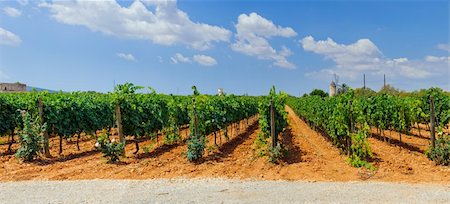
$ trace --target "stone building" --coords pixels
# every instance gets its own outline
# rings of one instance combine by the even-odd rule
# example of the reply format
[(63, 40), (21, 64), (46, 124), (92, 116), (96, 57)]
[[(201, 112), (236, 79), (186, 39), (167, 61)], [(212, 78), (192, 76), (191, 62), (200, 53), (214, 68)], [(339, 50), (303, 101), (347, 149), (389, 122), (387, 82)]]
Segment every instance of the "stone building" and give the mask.
[(219, 88), (218, 91), (218, 95), (224, 95), (225, 93), (223, 88)]
[(25, 92), (27, 87), (26, 84), (23, 84), (18, 82), (16, 83), (0, 83), (0, 92)]
[(329, 87), (329, 96), (331, 97), (336, 96), (336, 85), (334, 81), (332, 81)]

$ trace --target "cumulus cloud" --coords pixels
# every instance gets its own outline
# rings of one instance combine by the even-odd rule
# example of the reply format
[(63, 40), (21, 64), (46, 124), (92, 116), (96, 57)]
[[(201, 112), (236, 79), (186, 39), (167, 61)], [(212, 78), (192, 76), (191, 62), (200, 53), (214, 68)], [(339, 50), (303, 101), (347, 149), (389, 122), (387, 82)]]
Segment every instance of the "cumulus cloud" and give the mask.
[(416, 79), (429, 77), (433, 75), (433, 73), (441, 73), (449, 71), (445, 69), (449, 65), (443, 62), (449, 58), (443, 57), (439, 58), (431, 56), (428, 57), (424, 60), (410, 60), (406, 58), (399, 58), (393, 59), (385, 57), (375, 44), (370, 39), (361, 39), (351, 44), (346, 45), (336, 43), (333, 39), (321, 40), (317, 41), (311, 36), (307, 36), (299, 41), (304, 50), (316, 53), (322, 55), (327, 59), (331, 60), (335, 63), (334, 67), (322, 69), (318, 72), (308, 73), (309, 76), (326, 73), (331, 74), (335, 73), (350, 79), (354, 79), (361, 76), (363, 73), (379, 75), (386, 74), (394, 77), (397, 76), (403, 76), (412, 79)]
[(129, 61), (136, 61), (135, 57), (131, 54), (123, 53), (117, 53), (116, 56), (122, 59)]
[(439, 44), (438, 43), (437, 48), (445, 51), (450, 52), (450, 44)]
[(13, 33), (7, 30), (0, 27), (0, 45), (4, 45), (17, 46), (17, 45), (21, 44), (22, 41), (20, 37)]
[(217, 64), (217, 61), (213, 58), (209, 56), (203, 55), (194, 55), (193, 58), (194, 61), (201, 65), (206, 66), (213, 66)]
[(194, 22), (189, 18), (188, 14), (178, 9), (175, 1), (167, 0), (153, 1), (155, 0), (135, 1), (128, 7), (123, 7), (114, 0), (94, 1), (70, 0), (72, 1), (59, 1), (51, 3), (41, 3), (40, 7), (48, 8), (52, 14), (52, 17), (59, 22), (70, 25), (77, 25), (84, 26), (93, 31), (122, 38), (144, 40), (148, 40), (156, 44), (169, 46), (179, 44), (186, 45), (194, 49), (203, 50), (210, 48), (214, 42), (228, 42), (231, 35), (230, 31), (224, 28), (203, 23)]
[(172, 57), (171, 58), (172, 63), (176, 64), (181, 63), (189, 63), (192, 61), (187, 57), (186, 57), (179, 53), (177, 53)]
[(171, 56), (171, 60), (173, 64), (186, 63), (192, 63), (192, 61), (193, 61), (203, 66), (213, 66), (217, 64), (217, 62), (213, 57), (205, 55), (194, 55), (192, 58), (181, 55), (183, 54), (177, 53), (172, 57)]
[(7, 15), (11, 17), (17, 17), (21, 16), (22, 12), (17, 9), (10, 7), (5, 7), (4, 9), (3, 7), (3, 12)]
[(249, 15), (245, 14), (241, 14), (238, 18), (238, 22), (235, 26), (237, 32), (235, 36), (237, 41), (231, 45), (232, 50), (238, 52), (264, 60), (269, 60), (273, 61), (273, 65), (284, 68), (294, 69), (295, 65), (287, 60), (288, 55), (289, 56), (293, 54), (287, 47), (282, 47), (282, 49), (277, 51), (270, 44), (268, 40), (273, 37), (283, 37), (287, 38), (296, 36), (297, 34), (291, 27), (283, 27), (275, 25), (272, 21), (266, 19), (256, 13), (250, 13)]
[(445, 62), (449, 63), (450, 61), (450, 57), (448, 56), (440, 56), (442, 57), (434, 56), (428, 56), (424, 59), (428, 62)]

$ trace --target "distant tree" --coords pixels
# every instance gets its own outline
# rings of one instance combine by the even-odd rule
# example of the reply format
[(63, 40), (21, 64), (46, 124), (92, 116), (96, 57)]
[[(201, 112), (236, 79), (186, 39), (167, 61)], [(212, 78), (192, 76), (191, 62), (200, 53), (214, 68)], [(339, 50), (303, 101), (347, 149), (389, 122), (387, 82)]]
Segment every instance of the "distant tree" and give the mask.
[(376, 92), (373, 90), (369, 88), (357, 88), (354, 90), (355, 96), (371, 96), (376, 95)]
[(384, 93), (386, 94), (398, 96), (403, 91), (401, 91), (398, 89), (389, 84), (388, 84), (384, 86), (383, 86), (381, 90), (377, 93)]
[(308, 95), (313, 96), (319, 96), (323, 98), (328, 96), (328, 94), (324, 91), (320, 89), (315, 89)]
[(347, 92), (351, 89), (347, 84), (343, 83), (342, 85), (337, 88), (337, 95), (339, 95)]

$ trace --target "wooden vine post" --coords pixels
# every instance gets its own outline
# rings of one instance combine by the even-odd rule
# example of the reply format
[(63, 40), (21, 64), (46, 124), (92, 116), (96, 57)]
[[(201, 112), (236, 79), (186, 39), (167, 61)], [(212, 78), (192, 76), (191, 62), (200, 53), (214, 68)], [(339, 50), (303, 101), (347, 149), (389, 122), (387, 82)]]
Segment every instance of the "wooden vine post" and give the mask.
[[(44, 146), (43, 148), (45, 157), (49, 157), (51, 156), (49, 150), (49, 137), (48, 132), (46, 129), (43, 134), (44, 138)], [(42, 98), (39, 98), (38, 100), (38, 104), (39, 120), (41, 125), (45, 124), (44, 123), (44, 118), (43, 111), (44, 113), (43, 107), (43, 103)]]
[(432, 148), (435, 148), (435, 112), (434, 101), (434, 97), (432, 96), (430, 96), (430, 120), (431, 128), (430, 126), (431, 136), (431, 142)]
[(195, 99), (193, 99), (194, 107), (193, 105), (194, 117), (194, 133), (195, 137), (198, 137), (199, 132), (198, 129), (198, 120), (197, 116), (195, 103)]
[(270, 102), (270, 126), (271, 130), (272, 144), (272, 148), (276, 148), (277, 142), (277, 136), (275, 132), (275, 118), (274, 103), (273, 98)]
[(347, 149), (347, 154), (350, 155), (351, 155), (352, 151), (351, 153), (351, 145), (352, 141), (351, 140), (351, 135), (354, 133), (355, 129), (354, 131), (354, 126), (352, 112), (352, 101), (350, 100), (348, 101), (349, 109), (349, 125), (350, 133), (350, 137), (346, 137)]
[(116, 120), (116, 124), (119, 137), (120, 141), (121, 142), (125, 142), (125, 138), (123, 134), (122, 121), (121, 111), (120, 107), (120, 103), (118, 102), (116, 102), (115, 110)]

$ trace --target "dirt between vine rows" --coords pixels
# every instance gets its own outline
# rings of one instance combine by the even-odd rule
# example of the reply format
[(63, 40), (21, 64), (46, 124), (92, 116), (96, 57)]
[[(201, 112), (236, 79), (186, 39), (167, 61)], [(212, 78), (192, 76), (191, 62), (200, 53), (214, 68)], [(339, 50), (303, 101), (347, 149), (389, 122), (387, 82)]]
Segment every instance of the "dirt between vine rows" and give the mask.
[[(366, 180), (396, 182), (408, 182), (421, 183), (428, 182), (450, 184), (450, 171), (448, 167), (436, 166), (422, 154), (411, 150), (386, 143), (374, 138), (369, 139), (375, 157), (373, 164), (379, 169), (375, 171), (353, 168), (348, 164), (344, 155), (320, 134), (310, 128), (307, 124), (297, 117), (291, 109), (287, 108), (290, 125), (282, 136), (283, 142), (288, 151), (288, 156), (278, 165), (268, 163), (267, 159), (255, 156), (253, 143), (257, 136), (259, 129), (256, 118), (251, 119), (248, 127), (237, 135), (235, 128), (229, 127), (227, 132), (231, 135), (228, 142), (220, 133), (219, 148), (213, 148), (213, 135), (208, 136), (208, 147), (202, 160), (197, 163), (188, 162), (185, 155), (187, 146), (184, 142), (173, 145), (163, 145), (162, 136), (157, 144), (153, 141), (147, 141), (140, 143), (141, 149), (137, 157), (133, 153), (135, 149), (135, 145), (131, 143), (126, 146), (127, 155), (119, 164), (107, 164), (101, 153), (94, 149), (95, 139), (84, 138), (80, 143), (81, 151), (77, 150), (75, 143), (68, 143), (64, 141), (64, 152), (62, 157), (58, 157), (58, 138), (51, 138), (51, 154), (56, 157), (31, 163), (21, 163), (12, 155), (4, 155), (7, 145), (0, 146), (0, 181), (37, 180), (119, 179), (188, 178), (223, 178), (269, 180), (339, 181), (361, 181)], [(186, 128), (182, 133), (183, 138), (189, 132)], [(240, 126), (247, 127), (245, 121), (241, 121)], [(17, 149), (17, 145), (13, 144), (13, 149)], [(148, 150), (147, 154), (144, 149)]]
[(419, 134), (416, 135), (414, 130), (413, 133), (409, 135), (401, 133), (394, 131), (387, 130), (383, 131), (383, 134), (381, 135), (377, 132), (376, 128), (373, 128), (371, 134), (372, 132), (372, 137), (373, 137), (381, 141), (384, 141), (392, 144), (398, 146), (402, 147), (411, 151), (413, 151), (421, 153), (425, 153), (425, 152), (428, 148), (430, 144), (430, 133), (428, 132), (422, 131), (420, 136)]
[[(386, 141), (394, 145), (402, 147), (409, 150), (421, 153), (425, 153), (425, 151), (429, 148), (430, 144), (431, 132), (427, 130), (425, 125), (421, 124), (421, 131), (414, 127), (411, 130), (409, 134), (405, 134), (394, 131), (388, 130), (383, 131), (383, 135), (380, 135), (376, 128), (372, 128), (372, 133), (371, 131), (373, 137), (382, 141)], [(444, 128), (444, 132), (449, 132), (450, 130)], [(438, 137), (437, 133), (435, 137)]]

